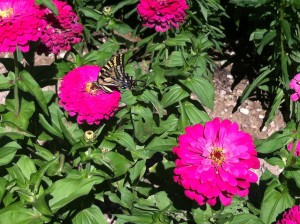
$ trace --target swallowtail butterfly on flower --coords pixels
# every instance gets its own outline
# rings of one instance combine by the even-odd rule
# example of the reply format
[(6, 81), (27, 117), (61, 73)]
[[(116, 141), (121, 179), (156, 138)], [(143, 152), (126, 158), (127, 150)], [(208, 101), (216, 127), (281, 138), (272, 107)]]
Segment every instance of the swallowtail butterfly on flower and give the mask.
[(119, 54), (115, 56), (114, 56), (104, 65), (99, 73), (98, 79), (96, 85), (97, 87), (101, 88), (104, 92), (108, 93), (112, 93), (113, 91), (111, 88), (115, 87), (119, 89), (130, 89), (135, 86), (135, 82), (132, 78), (132, 77), (127, 74), (124, 69), (124, 61), (123, 54)]

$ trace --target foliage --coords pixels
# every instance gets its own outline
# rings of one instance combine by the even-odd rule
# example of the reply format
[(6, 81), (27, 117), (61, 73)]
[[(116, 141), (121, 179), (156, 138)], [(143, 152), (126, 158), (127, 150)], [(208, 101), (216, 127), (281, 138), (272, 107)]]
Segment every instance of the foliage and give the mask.
[[(186, 21), (176, 29), (171, 29), (162, 34), (143, 26), (136, 11), (138, 0), (107, 1), (74, 0), (69, 1), (84, 27), (83, 40), (62, 56), (48, 57), (53, 63), (46, 65), (35, 65), (36, 47), (33, 43), (30, 52), (25, 53), (18, 50), (9, 58), (0, 58), (7, 71), (0, 78), (0, 92), (8, 92), (5, 103), (0, 105), (0, 223), (106, 223), (105, 213), (111, 215), (117, 224), (128, 223), (270, 223), (279, 220), (285, 210), (300, 202), (297, 198), (300, 186), (299, 171), (299, 158), (293, 156), (295, 145), (290, 155), (286, 149), (286, 145), (299, 137), (296, 122), (292, 119), (285, 129), (263, 140), (256, 140), (256, 148), (260, 157), (273, 165), (277, 165), (284, 170), (278, 177), (267, 171), (261, 176), (259, 184), (254, 184), (246, 198), (235, 197), (230, 206), (200, 206), (186, 197), (182, 188), (173, 182), (173, 174), (175, 157), (172, 149), (177, 143), (177, 139), (186, 127), (211, 120), (206, 109), (213, 109), (214, 95), (212, 76), (215, 66), (212, 54), (223, 50), (225, 37), (222, 19), (226, 17), (225, 9), (226, 5), (217, 0), (189, 0)], [(230, 0), (239, 7), (253, 7), (251, 18), (262, 18), (264, 23), (259, 23), (251, 35), (251, 39), (256, 45), (257, 53), (268, 59), (262, 63), (259, 77), (249, 86), (242, 97), (243, 102), (257, 87), (275, 94), (269, 117), (269, 122), (280, 106), (289, 105), (288, 82), (299, 67), (298, 31), (297, 18), (299, 10), (297, 1), (254, 1)], [(114, 54), (123, 53), (125, 58), (125, 70), (137, 83), (137, 87), (131, 90), (122, 90), (120, 106), (114, 117), (97, 125), (77, 124), (76, 119), (60, 107), (58, 95), (60, 81), (71, 70), (83, 65), (94, 65), (103, 66)], [(55, 15), (58, 11), (51, 0), (37, 0), (36, 4), (45, 4)], [(299, 121), (295, 105), (291, 112)]]

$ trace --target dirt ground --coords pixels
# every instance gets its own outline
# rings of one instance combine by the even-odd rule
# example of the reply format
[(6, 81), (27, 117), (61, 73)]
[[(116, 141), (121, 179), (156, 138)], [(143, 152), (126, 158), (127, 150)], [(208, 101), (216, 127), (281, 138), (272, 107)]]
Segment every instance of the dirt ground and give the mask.
[(248, 99), (243, 102), (238, 108), (235, 108), (238, 97), (241, 96), (244, 90), (249, 84), (248, 80), (244, 79), (237, 83), (233, 85), (234, 81), (235, 81), (233, 76), (231, 73), (232, 67), (232, 63), (225, 67), (221, 67), (222, 62), (217, 62), (217, 69), (215, 70), (213, 82), (214, 82), (215, 90), (214, 110), (209, 112), (210, 118), (219, 117), (225, 119), (229, 119), (232, 121), (237, 122), (242, 130), (251, 134), (254, 139), (265, 139), (273, 133), (285, 127), (285, 123), (282, 115), (279, 111), (276, 115), (274, 119), (268, 126), (264, 126), (263, 122), (266, 115), (266, 111), (260, 101), (256, 99)]

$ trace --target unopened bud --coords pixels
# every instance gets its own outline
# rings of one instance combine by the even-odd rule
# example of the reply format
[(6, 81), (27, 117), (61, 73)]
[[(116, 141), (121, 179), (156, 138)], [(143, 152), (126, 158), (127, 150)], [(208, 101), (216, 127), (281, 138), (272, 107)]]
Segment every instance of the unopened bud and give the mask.
[(89, 130), (90, 131), (86, 131), (84, 135), (84, 138), (87, 143), (90, 143), (94, 141), (96, 137), (93, 131)]
[(110, 6), (106, 6), (104, 7), (103, 8), (103, 14), (106, 16), (111, 16), (113, 14), (112, 9), (112, 7)]

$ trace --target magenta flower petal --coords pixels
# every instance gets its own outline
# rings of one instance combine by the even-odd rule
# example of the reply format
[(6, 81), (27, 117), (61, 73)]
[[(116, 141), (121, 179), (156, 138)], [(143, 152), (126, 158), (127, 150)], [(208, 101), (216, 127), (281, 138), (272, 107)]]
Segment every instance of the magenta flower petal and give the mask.
[(52, 13), (48, 8), (44, 7), (43, 9), (45, 13), (45, 20), (47, 23), (47, 25), (43, 32), (41, 39), (41, 44), (39, 45), (38, 52), (39, 54), (44, 53), (47, 55), (52, 52), (54, 54), (58, 54), (62, 50), (67, 50), (67, 51), (71, 50), (71, 46), (81, 41), (82, 32), (84, 27), (78, 22), (78, 17), (73, 11), (70, 5), (63, 1), (57, 0), (52, 0), (57, 8), (58, 12), (57, 16)]
[(291, 100), (294, 102), (299, 100), (300, 96), (300, 73), (296, 75), (295, 75), (293, 79), (291, 80), (289, 86), (290, 84), (290, 89), (294, 90), (295, 91), (291, 96)]
[(77, 121), (80, 125), (81, 123), (86, 122), (91, 125), (94, 124), (99, 124), (101, 120), (108, 119), (113, 116), (118, 107), (120, 99), (120, 92), (114, 91), (111, 93), (106, 93), (99, 89), (97, 92), (93, 93), (87, 91), (87, 84), (93, 82), (97, 79), (100, 69), (102, 69), (97, 66), (93, 66), (85, 66), (79, 67), (71, 71), (67, 74), (64, 77), (60, 87), (60, 92), (58, 95), (60, 99), (59, 103), (67, 112), (68, 110), (70, 116), (74, 116), (77, 115)]
[[(296, 148), (294, 154), (294, 156), (300, 156), (300, 142), (299, 140), (296, 144)], [(293, 142), (290, 142), (287, 147), (288, 151), (291, 151), (293, 146)]]
[(172, 26), (176, 28), (178, 27), (178, 23), (183, 23), (185, 19), (186, 15), (185, 10), (189, 9), (187, 3), (186, 5), (186, 0), (141, 0), (137, 7), (138, 12), (144, 22), (143, 25), (153, 29), (154, 27), (157, 32), (164, 32), (171, 28)]
[(201, 205), (207, 203), (214, 206), (218, 200), (226, 206), (230, 204), (233, 196), (237, 196), (244, 197), (248, 195), (250, 184), (256, 182), (258, 178), (256, 174), (249, 169), (259, 169), (259, 162), (253, 141), (250, 135), (240, 130), (237, 124), (227, 120), (221, 121), (217, 118), (208, 122), (204, 125), (198, 124), (185, 128), (185, 134), (179, 136), (179, 142), (178, 146), (174, 147), (173, 151), (178, 157), (175, 162), (174, 177), (174, 181), (185, 188), (185, 195), (191, 199), (196, 201)]
[(23, 52), (29, 52), (29, 45), (30, 41), (38, 41), (42, 34), (42, 31), (46, 25), (44, 20), (42, 19), (43, 15), (43, 11), (40, 10), (39, 6), (35, 5), (34, 0), (2, 0), (0, 3), (0, 52), (14, 52), (17, 46)]
[(299, 205), (295, 205), (295, 206), (291, 208), (283, 214), (283, 218), (276, 223), (277, 224), (299, 224), (300, 222), (300, 207)]

